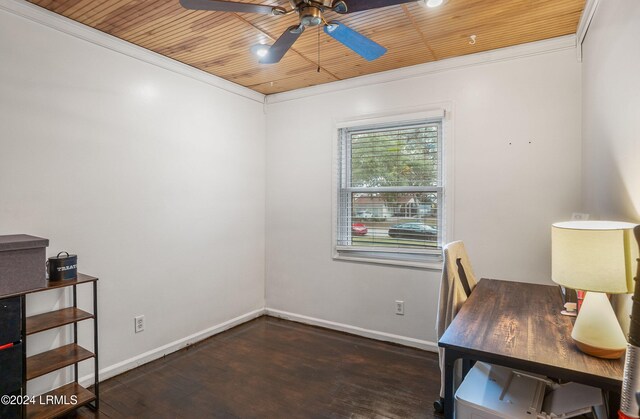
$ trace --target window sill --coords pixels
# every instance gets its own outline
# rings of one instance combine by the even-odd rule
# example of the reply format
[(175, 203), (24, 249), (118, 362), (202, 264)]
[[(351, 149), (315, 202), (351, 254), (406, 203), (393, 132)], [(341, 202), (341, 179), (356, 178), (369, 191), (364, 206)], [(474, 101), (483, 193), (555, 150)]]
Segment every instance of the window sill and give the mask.
[(429, 260), (410, 260), (402, 259), (380, 258), (359, 255), (340, 253), (334, 253), (333, 260), (344, 261), (366, 263), (404, 267), (418, 268), (428, 270), (442, 271), (442, 256), (437, 256), (429, 257)]

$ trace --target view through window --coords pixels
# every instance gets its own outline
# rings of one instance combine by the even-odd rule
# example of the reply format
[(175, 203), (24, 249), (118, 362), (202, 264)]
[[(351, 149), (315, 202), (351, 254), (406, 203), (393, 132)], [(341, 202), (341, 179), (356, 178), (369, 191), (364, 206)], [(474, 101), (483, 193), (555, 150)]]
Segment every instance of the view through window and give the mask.
[(424, 122), (340, 129), (338, 189), (337, 251), (342, 252), (362, 252), (396, 254), (401, 255), (439, 253), (442, 227), (442, 198), (443, 194), (441, 158), (442, 128), (441, 120)]

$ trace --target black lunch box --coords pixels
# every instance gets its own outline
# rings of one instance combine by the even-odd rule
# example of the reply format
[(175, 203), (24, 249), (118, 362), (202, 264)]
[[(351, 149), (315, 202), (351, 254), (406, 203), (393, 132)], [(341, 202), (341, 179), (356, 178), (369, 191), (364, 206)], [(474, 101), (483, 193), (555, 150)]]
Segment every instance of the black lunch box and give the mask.
[(50, 281), (69, 280), (77, 278), (77, 256), (64, 251), (57, 254), (57, 256), (48, 258), (47, 263), (47, 270), (49, 275), (48, 279)]

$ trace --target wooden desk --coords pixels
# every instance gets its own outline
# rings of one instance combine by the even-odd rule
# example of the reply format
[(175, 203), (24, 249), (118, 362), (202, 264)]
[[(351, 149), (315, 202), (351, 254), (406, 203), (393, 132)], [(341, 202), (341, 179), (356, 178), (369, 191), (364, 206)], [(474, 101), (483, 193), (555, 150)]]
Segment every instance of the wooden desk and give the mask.
[(617, 360), (605, 360), (589, 356), (579, 351), (570, 338), (573, 318), (561, 315), (562, 301), (559, 287), (488, 279), (482, 279), (439, 341), (439, 346), (445, 348), (445, 418), (453, 419), (453, 389), (454, 363), (457, 359), (481, 361), (545, 375), (549, 377), (591, 385), (611, 392), (610, 405), (615, 407), (615, 411), (610, 413), (611, 417), (617, 417), (624, 365), (624, 358)]

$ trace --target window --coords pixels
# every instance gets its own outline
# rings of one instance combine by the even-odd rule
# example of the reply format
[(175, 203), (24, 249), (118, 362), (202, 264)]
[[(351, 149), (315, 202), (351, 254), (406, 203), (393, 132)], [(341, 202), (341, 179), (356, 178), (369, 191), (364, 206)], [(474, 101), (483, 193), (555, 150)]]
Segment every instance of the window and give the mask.
[(338, 133), (337, 213), (335, 250), (338, 258), (371, 259), (381, 262), (434, 262), (440, 259), (443, 225), (442, 124), (442, 116), (435, 119), (429, 119), (341, 128)]

